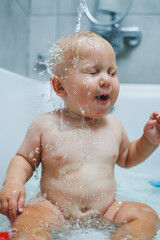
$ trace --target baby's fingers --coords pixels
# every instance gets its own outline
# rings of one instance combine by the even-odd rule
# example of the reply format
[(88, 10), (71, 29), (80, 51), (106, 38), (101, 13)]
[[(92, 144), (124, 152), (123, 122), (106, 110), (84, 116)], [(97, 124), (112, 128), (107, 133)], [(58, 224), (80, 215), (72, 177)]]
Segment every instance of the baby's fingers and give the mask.
[(17, 203), (17, 199), (10, 199), (9, 202), (9, 219), (10, 217), (11, 221), (14, 221), (16, 219), (16, 215)]
[(148, 127), (151, 128), (152, 128), (157, 125), (157, 122), (159, 125), (160, 117), (158, 112), (153, 112), (155, 113), (152, 113), (149, 119), (148, 123)]
[(157, 118), (159, 114), (158, 112), (156, 112), (152, 113), (152, 115), (150, 117), (151, 121), (152, 120), (158, 119)]
[(159, 114), (156, 118), (158, 123), (159, 125), (160, 123), (160, 116)]
[(1, 213), (6, 216), (9, 216), (8, 205), (8, 201), (6, 200), (2, 202), (1, 205)]
[(25, 200), (26, 196), (26, 193), (25, 192), (21, 192), (21, 194), (18, 200), (17, 209), (19, 213), (22, 213), (24, 209)]

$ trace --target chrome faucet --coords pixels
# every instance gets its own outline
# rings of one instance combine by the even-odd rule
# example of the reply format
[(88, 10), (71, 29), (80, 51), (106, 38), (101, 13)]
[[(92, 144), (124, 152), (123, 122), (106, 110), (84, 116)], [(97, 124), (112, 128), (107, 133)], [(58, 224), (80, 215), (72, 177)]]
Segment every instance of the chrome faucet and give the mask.
[[(126, 9), (120, 14), (116, 12), (104, 9), (99, 9), (99, 4), (100, 0), (96, 0), (95, 2), (94, 15), (95, 16), (91, 15), (86, 2), (85, 8), (85, 12), (87, 16), (92, 23), (92, 31), (96, 32), (97, 33), (109, 41), (113, 47), (115, 51), (116, 55), (118, 55), (118, 54), (123, 42), (128, 46), (131, 47), (135, 47), (140, 43), (141, 39), (141, 33), (138, 27), (121, 27), (120, 25), (122, 20), (125, 18), (129, 11), (132, 5), (133, 1), (134, 0), (129, 0)], [(110, 22), (109, 24), (105, 24), (99, 21), (95, 18), (99, 14), (110, 15)]]

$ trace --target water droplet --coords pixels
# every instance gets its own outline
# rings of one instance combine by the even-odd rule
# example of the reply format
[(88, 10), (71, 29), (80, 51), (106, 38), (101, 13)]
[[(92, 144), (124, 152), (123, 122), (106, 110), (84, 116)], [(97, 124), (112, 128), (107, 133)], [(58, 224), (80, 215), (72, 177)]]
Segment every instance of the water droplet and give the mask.
[(121, 206), (122, 205), (122, 201), (118, 201), (118, 205)]
[(81, 113), (84, 117), (85, 112), (80, 106), (80, 108)]
[(77, 56), (73, 58), (72, 63), (74, 68), (76, 68), (79, 60), (79, 56)]
[(40, 153), (40, 149), (37, 147), (35, 150), (35, 151), (38, 155)]
[(36, 167), (34, 174), (34, 178), (37, 180), (39, 180), (38, 169)]
[(45, 198), (47, 198), (47, 193), (43, 193), (42, 196)]
[(29, 155), (30, 158), (33, 158), (34, 154), (34, 151), (31, 151)]

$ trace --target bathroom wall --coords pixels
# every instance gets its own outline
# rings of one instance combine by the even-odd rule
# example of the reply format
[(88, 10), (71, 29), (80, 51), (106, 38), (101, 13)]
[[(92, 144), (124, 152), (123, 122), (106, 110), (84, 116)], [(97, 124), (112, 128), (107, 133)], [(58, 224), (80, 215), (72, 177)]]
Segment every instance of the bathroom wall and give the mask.
[[(32, 0), (30, 20), (31, 21), (30, 30), (31, 31), (30, 38), (30, 51), (29, 58), (30, 56), (29, 62), (30, 66), (29, 67), (29, 75), (32, 77), (37, 78), (37, 73), (43, 71), (43, 66), (36, 63), (40, 60), (39, 55), (44, 57), (46, 60), (49, 56), (49, 51), (48, 51), (51, 46), (51, 42), (54, 43), (63, 36), (68, 35), (74, 33), (77, 20), (77, 9), (79, 6), (79, 0), (46, 0), (45, 2), (42, 0)], [(86, 17), (87, 16), (83, 16), (82, 21), (82, 28), (90, 30), (90, 23)], [(39, 77), (39, 79), (44, 79), (45, 77), (44, 75)], [(89, 1), (94, 3), (94, 0), (89, 0)], [(41, 2), (41, 4), (38, 3)]]
[[(51, 42), (55, 42), (61, 37), (65, 35), (72, 34), (74, 31), (77, 19), (77, 9), (79, 5), (79, 0), (12, 0), (0, 0), (0, 23), (0, 30), (1, 36), (0, 41), (1, 45), (0, 50), (0, 67), (4, 67), (8, 69), (39, 80), (44, 80), (50, 78), (46, 74), (42, 75), (38, 74), (44, 70), (44, 66), (37, 63), (40, 60), (48, 59), (48, 50), (51, 46)], [(160, 36), (160, 0), (134, 0), (132, 8), (129, 14), (122, 23), (122, 26), (132, 27), (133, 26), (137, 26), (141, 30), (142, 36), (140, 45), (134, 48), (124, 46), (121, 50), (117, 58), (117, 62), (119, 69), (119, 78), (121, 83), (160, 83), (159, 75), (160, 76), (159, 58), (160, 54), (159, 42)], [(101, 8), (110, 8), (112, 3), (112, 8), (119, 11), (120, 7), (117, 8), (120, 0), (101, 0)], [(82, 28), (89, 30), (91, 29), (91, 24), (85, 15), (82, 19)], [(92, 10), (95, 0), (87, 0), (88, 5)], [(121, 0), (123, 3), (128, 0)], [(113, 4), (115, 1), (115, 9)]]
[(5, 68), (11, 71), (24, 75), (28, 75), (29, 51), (29, 26), (30, 28), (29, 22), (30, 0), (0, 0), (0, 68)]
[(159, 45), (160, 33), (160, 0), (134, 0), (134, 3), (130, 12), (130, 13), (123, 22), (123, 26), (138, 26), (141, 31), (142, 35), (141, 43), (138, 47), (132, 48), (126, 48), (124, 52), (120, 54), (118, 58), (119, 74), (121, 82), (146, 83), (160, 83), (160, 69), (159, 65), (160, 49)]

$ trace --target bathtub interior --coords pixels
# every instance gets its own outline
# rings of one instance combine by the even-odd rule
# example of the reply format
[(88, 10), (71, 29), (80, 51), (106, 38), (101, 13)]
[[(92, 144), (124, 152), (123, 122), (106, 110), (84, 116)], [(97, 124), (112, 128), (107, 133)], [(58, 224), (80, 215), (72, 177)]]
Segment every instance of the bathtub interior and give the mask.
[[(0, 166), (0, 187), (2, 186), (8, 164), (18, 148), (24, 137), (29, 124), (36, 116), (44, 112), (49, 111), (55, 106), (51, 100), (52, 97), (56, 105), (62, 105), (60, 99), (53, 96), (51, 97), (49, 82), (37, 81), (0, 69), (0, 78), (2, 87), (0, 89), (2, 99), (0, 103), (2, 115), (1, 120), (1, 132), (0, 143), (2, 147)], [(144, 125), (152, 112), (156, 110), (159, 111), (160, 94), (160, 85), (121, 84), (119, 98), (112, 111), (112, 113), (121, 119), (127, 131), (130, 140), (140, 137), (142, 133)], [(116, 166), (115, 172), (117, 183), (117, 199), (125, 199), (135, 201), (143, 202), (154, 208), (160, 216), (160, 207), (158, 203), (160, 198), (160, 189), (154, 187), (147, 182), (150, 180), (160, 180), (160, 176), (159, 172), (160, 166), (160, 149), (157, 149), (145, 162), (135, 167), (126, 170)], [(66, 233), (67, 238), (58, 238), (61, 239), (105, 239), (104, 232), (91, 229), (85, 230), (86, 231), (75, 229), (69, 237)], [(27, 195), (27, 199), (33, 197), (39, 190), (40, 166), (38, 170), (26, 185)], [(4, 231), (9, 228), (9, 224), (7, 220), (4, 216), (0, 215), (0, 231)], [(160, 236), (160, 233), (158, 232), (157, 240)]]
[[(143, 134), (143, 129), (151, 114), (155, 111), (160, 112), (160, 84), (155, 85), (147, 84), (121, 84), (119, 97), (116, 103), (112, 114), (116, 115), (122, 122), (128, 134), (130, 141), (137, 139)], [(137, 175), (138, 174), (152, 178), (150, 179), (160, 180), (160, 175), (159, 171), (160, 167), (160, 148), (157, 149), (147, 160), (140, 164), (130, 169), (127, 169), (128, 172), (133, 172)]]
[[(117, 199), (141, 202), (147, 204), (156, 210), (160, 217), (160, 207), (159, 202), (160, 196), (160, 192), (159, 188), (155, 188), (148, 183), (149, 177), (143, 177), (139, 175), (135, 175), (135, 173), (124, 173), (116, 168), (115, 172), (117, 184)], [(53, 232), (53, 239), (60, 240), (65, 240), (69, 239), (74, 240), (97, 240), (95, 239), (104, 240), (110, 240), (110, 233), (114, 228), (111, 226), (106, 225), (102, 226), (97, 222), (96, 224), (96, 228), (90, 227), (89, 222), (87, 227), (81, 228), (78, 224), (73, 227), (69, 225), (62, 231), (57, 233)], [(35, 196), (35, 194), (39, 191), (39, 187), (40, 171), (39, 174), (39, 179), (33, 177), (26, 185), (27, 196), (27, 200)], [(0, 232), (5, 231), (10, 232), (10, 225), (8, 221), (4, 216), (0, 215)], [(160, 231), (158, 231), (156, 237), (153, 239), (158, 240), (160, 239)]]

